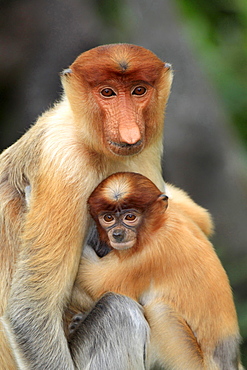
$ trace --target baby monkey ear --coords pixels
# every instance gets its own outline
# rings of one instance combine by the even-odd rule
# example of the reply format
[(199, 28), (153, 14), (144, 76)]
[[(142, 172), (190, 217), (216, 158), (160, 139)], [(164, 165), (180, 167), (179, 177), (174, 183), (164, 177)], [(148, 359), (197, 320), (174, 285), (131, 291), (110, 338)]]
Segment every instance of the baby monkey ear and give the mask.
[(60, 74), (61, 77), (66, 76), (66, 77), (72, 74), (72, 71), (69, 67), (68, 69), (64, 69)]
[(170, 69), (172, 68), (172, 65), (169, 63), (165, 62), (164, 65), (165, 68)]
[(163, 194), (161, 194), (159, 195), (157, 200), (159, 201), (163, 201), (164, 203), (165, 208), (169, 207), (168, 206), (168, 199), (169, 199), (167, 195)]

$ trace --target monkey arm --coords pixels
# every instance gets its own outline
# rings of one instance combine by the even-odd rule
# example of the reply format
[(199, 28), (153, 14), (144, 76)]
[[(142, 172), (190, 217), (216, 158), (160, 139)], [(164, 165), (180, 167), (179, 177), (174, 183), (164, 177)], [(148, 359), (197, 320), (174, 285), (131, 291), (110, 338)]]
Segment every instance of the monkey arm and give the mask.
[[(77, 367), (82, 368), (106, 370), (131, 370), (135, 369), (142, 370), (147, 369), (147, 347), (149, 335), (149, 326), (144, 318), (141, 306), (131, 299), (127, 297), (116, 294), (108, 293), (101, 298), (93, 309), (75, 331), (69, 341), (71, 342), (71, 353)], [(85, 346), (80, 346), (82, 341)]]
[(97, 255), (90, 245), (86, 245), (83, 250), (83, 255), (73, 290), (72, 299), (71, 304), (87, 311), (68, 338), (71, 354), (77, 368), (85, 368), (107, 370), (131, 370), (135, 369), (142, 370), (149, 368), (147, 353), (150, 332), (149, 327), (143, 315), (143, 310), (139, 304), (130, 298), (118, 294), (110, 293), (105, 294), (96, 304), (92, 299), (82, 288), (80, 281), (80, 275), (85, 269), (85, 264), (96, 265), (102, 261)]
[(73, 288), (70, 303), (71, 310), (75, 312), (80, 311), (78, 312), (83, 312), (91, 310), (95, 302), (85, 289), (84, 290), (81, 281), (81, 277), (83, 274), (85, 267), (85, 262), (96, 264), (101, 261), (100, 259), (92, 247), (87, 244), (83, 247), (82, 259), (81, 257), (77, 276)]
[(144, 305), (144, 314), (150, 326), (151, 338), (150, 336), (151, 348), (151, 354), (155, 353), (158, 357), (152, 358), (152, 362), (157, 362), (166, 368), (180, 370), (188, 369), (193, 370), (201, 370), (204, 368), (203, 363), (203, 356), (194, 334), (188, 325), (182, 317), (160, 299), (152, 301)]
[[(95, 252), (99, 257), (103, 257), (109, 253), (111, 249), (109, 247), (107, 244), (100, 240), (97, 229), (95, 224), (94, 222), (92, 226), (90, 229), (88, 237), (86, 242), (86, 246), (88, 247), (90, 246)], [(84, 252), (85, 254), (85, 249)]]
[[(40, 178), (32, 186), (32, 198), (30, 204), (30, 208), (25, 217), (21, 246), (12, 285), (11, 294), (6, 314), (7, 327), (16, 352), (19, 366), (30, 366), (30, 369), (74, 369), (66, 338), (63, 331), (62, 320), (63, 309), (69, 297), (78, 267), (84, 230), (83, 231), (80, 220), (86, 220), (86, 206), (82, 207), (79, 200), (75, 202), (73, 189), (68, 187), (55, 190), (55, 182), (47, 181), (51, 179)], [(72, 196), (69, 200), (67, 190)], [(47, 208), (47, 199), (50, 203)], [(53, 195), (57, 193), (57, 197)]]

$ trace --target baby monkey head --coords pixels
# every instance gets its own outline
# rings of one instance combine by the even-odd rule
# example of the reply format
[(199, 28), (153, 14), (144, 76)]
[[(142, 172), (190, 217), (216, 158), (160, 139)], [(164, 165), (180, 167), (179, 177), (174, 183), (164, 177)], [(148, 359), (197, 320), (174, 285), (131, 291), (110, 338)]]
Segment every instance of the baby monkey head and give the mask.
[(137, 244), (139, 237), (139, 233), (145, 232), (148, 223), (149, 225), (155, 223), (156, 218), (160, 218), (160, 215), (164, 213), (168, 203), (168, 197), (161, 192), (150, 180), (140, 174), (129, 172), (120, 172), (112, 175), (100, 183), (90, 196), (88, 202), (90, 212), (97, 225), (100, 237), (104, 241), (112, 248), (118, 250), (124, 250), (132, 248)]

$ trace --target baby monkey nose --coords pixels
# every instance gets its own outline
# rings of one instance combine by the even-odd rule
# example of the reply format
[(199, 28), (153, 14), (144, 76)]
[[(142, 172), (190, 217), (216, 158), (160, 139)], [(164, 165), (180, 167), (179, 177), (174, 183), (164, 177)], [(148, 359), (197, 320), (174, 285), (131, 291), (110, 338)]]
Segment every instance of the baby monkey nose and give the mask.
[(112, 234), (112, 235), (117, 242), (119, 242), (123, 241), (124, 237), (124, 230), (120, 229), (115, 229)]

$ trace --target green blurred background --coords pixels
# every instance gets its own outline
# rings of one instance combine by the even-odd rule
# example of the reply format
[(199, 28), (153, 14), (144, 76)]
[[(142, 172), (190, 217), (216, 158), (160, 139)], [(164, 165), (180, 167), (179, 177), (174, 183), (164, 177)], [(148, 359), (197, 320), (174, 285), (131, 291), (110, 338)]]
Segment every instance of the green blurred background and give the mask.
[(4, 149), (20, 137), (42, 112), (50, 106), (61, 94), (59, 72), (68, 66), (78, 54), (90, 48), (104, 43), (125, 42), (137, 44), (149, 48), (165, 61), (172, 63), (175, 75), (171, 96), (168, 105), (165, 128), (163, 169), (165, 179), (185, 189), (199, 203), (209, 209), (215, 219), (216, 231), (212, 240), (230, 279), (238, 312), (241, 332), (243, 338), (242, 351), (243, 363), (247, 366), (247, 179), (247, 121), (246, 117), (247, 99), (247, 0), (241, 0), (52, 0), (0, 0), (0, 150)]

